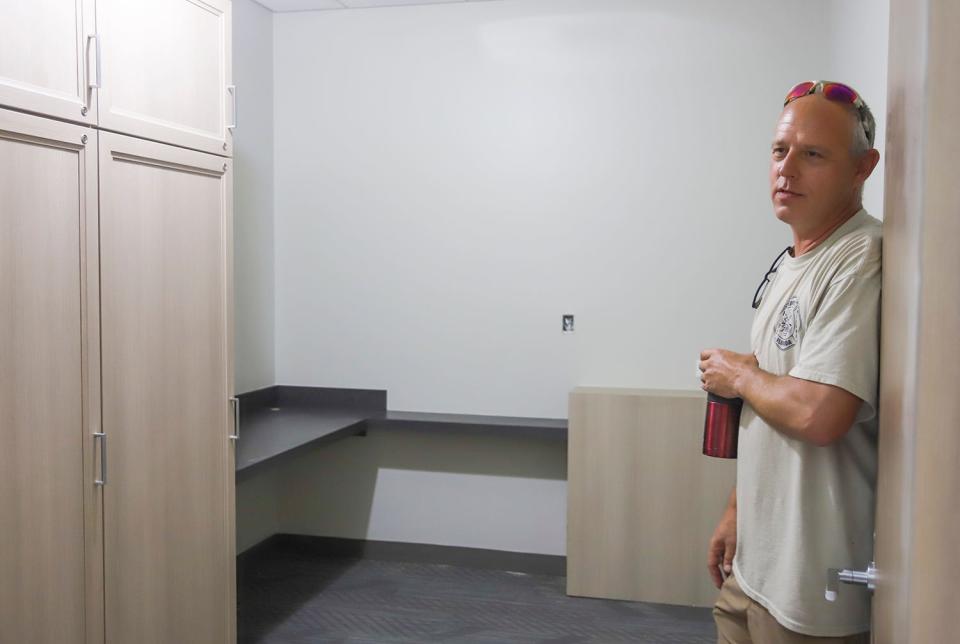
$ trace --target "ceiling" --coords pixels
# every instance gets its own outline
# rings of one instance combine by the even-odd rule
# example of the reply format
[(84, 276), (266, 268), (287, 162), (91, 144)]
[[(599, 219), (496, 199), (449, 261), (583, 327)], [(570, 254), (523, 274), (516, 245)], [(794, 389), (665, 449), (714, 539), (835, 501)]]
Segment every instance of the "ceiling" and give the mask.
[(256, 0), (262, 5), (277, 12), (348, 9), (411, 5), (442, 4), (485, 1), (490, 0)]

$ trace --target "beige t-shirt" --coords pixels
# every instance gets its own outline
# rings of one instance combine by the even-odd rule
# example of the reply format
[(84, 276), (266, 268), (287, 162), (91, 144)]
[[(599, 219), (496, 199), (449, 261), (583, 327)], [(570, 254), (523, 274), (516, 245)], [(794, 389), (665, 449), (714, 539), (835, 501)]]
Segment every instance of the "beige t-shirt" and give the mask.
[(793, 439), (773, 429), (747, 405), (743, 407), (738, 449), (737, 482), (738, 541), (733, 570), (745, 593), (765, 607), (785, 628), (808, 635), (837, 637), (867, 631), (870, 627), (870, 592), (864, 587), (844, 585), (834, 604), (824, 599), (827, 568), (865, 569), (872, 559), (877, 458), (877, 400), (879, 349), (879, 312), (881, 277), (881, 224), (862, 209), (816, 248), (797, 258), (787, 255), (768, 286), (753, 321), (750, 343), (763, 371), (838, 386), (864, 400), (852, 427), (839, 442), (823, 447)]

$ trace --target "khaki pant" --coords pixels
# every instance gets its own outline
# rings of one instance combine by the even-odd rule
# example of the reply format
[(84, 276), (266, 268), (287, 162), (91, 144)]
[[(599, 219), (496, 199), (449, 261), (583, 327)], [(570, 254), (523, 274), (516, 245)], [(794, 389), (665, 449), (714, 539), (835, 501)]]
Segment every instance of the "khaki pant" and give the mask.
[(713, 610), (718, 633), (718, 644), (869, 644), (870, 639), (869, 632), (843, 637), (813, 637), (791, 631), (780, 625), (764, 607), (747, 596), (741, 588), (732, 574), (725, 580)]

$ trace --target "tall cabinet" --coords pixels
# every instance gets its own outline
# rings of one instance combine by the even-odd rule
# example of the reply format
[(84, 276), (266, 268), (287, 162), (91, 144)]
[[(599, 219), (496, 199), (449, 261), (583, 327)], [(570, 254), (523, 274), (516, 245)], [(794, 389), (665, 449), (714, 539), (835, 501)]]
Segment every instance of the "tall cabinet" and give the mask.
[(229, 643), (235, 641), (235, 588), (232, 318), (232, 130), (235, 111), (230, 76), (230, 5), (228, 0), (37, 0), (0, 6), (0, 233), (0, 641), (41, 643)]
[(0, 642), (97, 642), (96, 614), (102, 611), (102, 567), (101, 490), (94, 484), (93, 421), (97, 412), (97, 271), (88, 258), (95, 257), (97, 200), (96, 131), (74, 125), (0, 109), (0, 527)]

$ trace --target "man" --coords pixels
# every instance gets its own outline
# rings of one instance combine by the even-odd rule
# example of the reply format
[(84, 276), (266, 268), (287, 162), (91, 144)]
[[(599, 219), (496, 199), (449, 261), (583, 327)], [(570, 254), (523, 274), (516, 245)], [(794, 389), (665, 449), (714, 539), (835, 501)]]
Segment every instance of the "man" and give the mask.
[(712, 348), (701, 353), (702, 388), (719, 396), (743, 398), (736, 487), (709, 546), (708, 567), (720, 592), (714, 611), (720, 643), (869, 642), (870, 594), (865, 588), (844, 586), (834, 604), (824, 600), (827, 568), (866, 568), (872, 557), (875, 495), (881, 241), (880, 223), (861, 208), (862, 187), (880, 159), (873, 146), (875, 122), (867, 106), (852, 89), (839, 83), (809, 82), (798, 85), (787, 96), (771, 148), (770, 189), (776, 217), (791, 227), (794, 241), (769, 270), (753, 302), (756, 309), (751, 335), (751, 355)]

